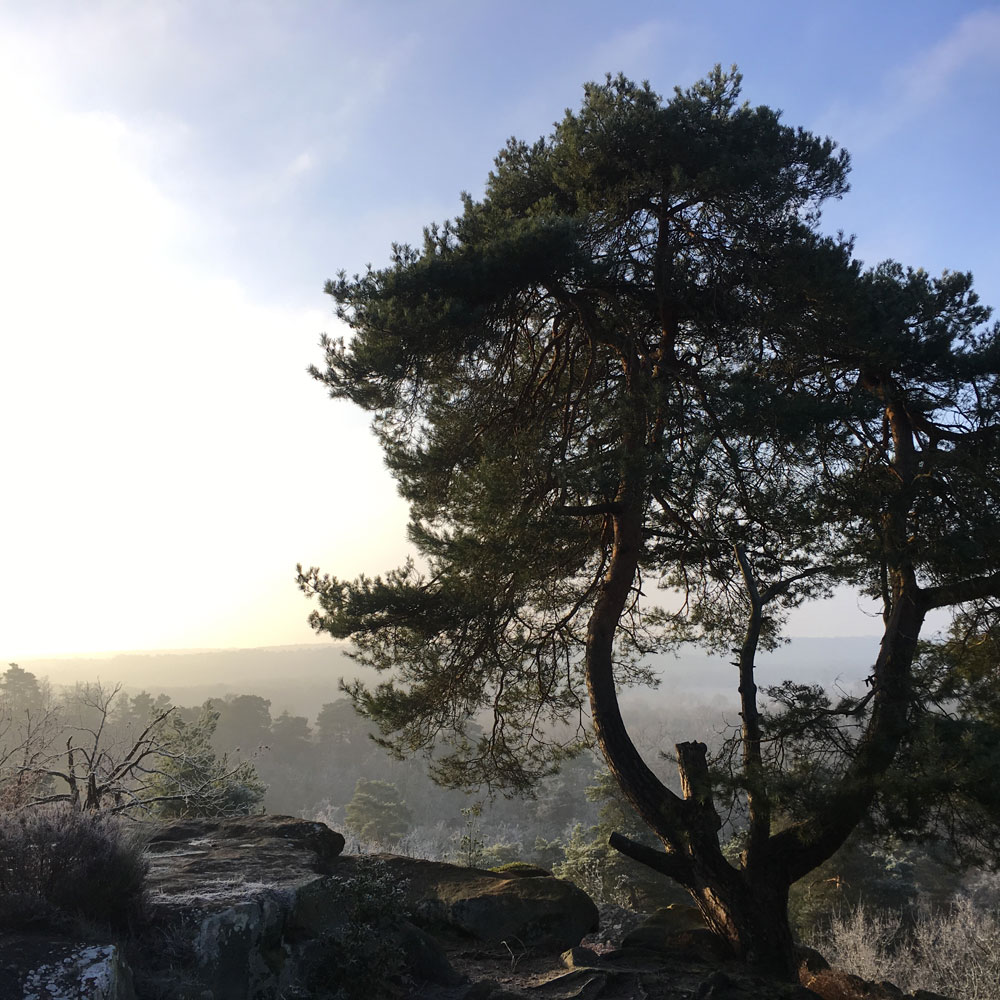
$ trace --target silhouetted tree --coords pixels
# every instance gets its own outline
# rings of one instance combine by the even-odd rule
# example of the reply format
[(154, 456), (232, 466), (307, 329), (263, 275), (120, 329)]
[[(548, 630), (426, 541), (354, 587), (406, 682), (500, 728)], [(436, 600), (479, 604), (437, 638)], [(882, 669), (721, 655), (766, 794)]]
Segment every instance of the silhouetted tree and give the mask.
[(25, 670), (15, 663), (10, 663), (0, 679), (0, 700), (4, 701), (12, 713), (19, 714), (40, 708), (43, 698), (43, 692), (35, 675)]
[[(300, 586), (318, 600), (313, 627), (354, 643), (362, 661), (391, 677), (372, 689), (352, 684), (350, 694), (399, 754), (447, 745), (431, 762), (443, 782), (527, 788), (569, 752), (564, 727), (589, 717), (611, 775), (664, 850), (616, 834), (613, 846), (687, 887), (708, 923), (744, 958), (790, 976), (795, 968), (787, 908), (789, 885), (831, 856), (867, 814), (911, 727), (916, 643), (927, 612), (1000, 594), (1000, 464), (998, 452), (998, 337), (963, 273), (936, 278), (889, 263), (863, 273), (847, 241), (818, 233), (819, 206), (847, 190), (848, 158), (831, 141), (782, 124), (775, 110), (739, 103), (739, 76), (718, 71), (664, 103), (650, 89), (619, 78), (585, 88), (584, 105), (534, 145), (512, 140), (498, 157), (481, 201), (465, 196), (461, 218), (426, 230), (423, 247), (395, 246), (390, 267), (328, 284), (352, 340), (325, 340), (326, 368), (313, 372), (332, 392), (371, 411), (387, 462), (411, 508), (410, 536), (425, 564), (351, 582), (300, 569)], [(787, 827), (777, 823), (754, 671), (758, 648), (776, 643), (787, 611), (838, 584), (847, 582), (883, 602), (884, 632), (864, 698), (822, 708), (857, 729), (815, 806)], [(677, 744), (681, 795), (668, 788), (646, 764), (621, 720), (619, 686), (650, 679), (642, 657), (683, 640), (736, 652), (742, 723), (735, 775), (749, 820), (745, 848), (735, 864), (724, 855), (705, 743)], [(642, 593), (651, 580), (679, 593), (677, 613), (651, 608)], [(493, 717), (478, 735), (469, 726), (483, 710)]]

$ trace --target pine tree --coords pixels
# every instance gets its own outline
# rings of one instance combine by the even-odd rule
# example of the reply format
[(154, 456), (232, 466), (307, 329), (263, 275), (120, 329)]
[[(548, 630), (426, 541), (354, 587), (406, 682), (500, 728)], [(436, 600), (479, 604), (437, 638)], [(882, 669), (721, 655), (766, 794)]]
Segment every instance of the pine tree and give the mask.
[(160, 816), (168, 818), (178, 817), (247, 815), (260, 812), (266, 788), (259, 778), (252, 762), (247, 761), (232, 763), (225, 754), (218, 756), (211, 745), (220, 715), (208, 702), (194, 722), (185, 722), (178, 714), (171, 714), (160, 737), (160, 750), (142, 796), (144, 802)]
[[(586, 87), (583, 105), (533, 145), (512, 139), (500, 153), (480, 201), (467, 196), (459, 219), (426, 229), (423, 247), (395, 246), (390, 266), (327, 285), (353, 338), (325, 341), (325, 366), (313, 372), (333, 394), (370, 410), (387, 462), (411, 508), (410, 536), (423, 558), (383, 577), (347, 581), (300, 568), (300, 587), (319, 601), (313, 627), (354, 643), (361, 660), (389, 678), (372, 689), (356, 683), (349, 692), (398, 754), (438, 749), (431, 766), (442, 782), (528, 788), (570, 751), (567, 732), (587, 714), (611, 775), (664, 850), (615, 835), (614, 847), (685, 885), (709, 924), (749, 961), (791, 977), (795, 958), (786, 909), (789, 885), (831, 856), (868, 812), (910, 728), (917, 640), (928, 611), (1000, 594), (1000, 464), (998, 452), (998, 337), (965, 274), (929, 275), (889, 263), (864, 272), (849, 242), (818, 230), (821, 204), (847, 191), (848, 156), (831, 141), (783, 124), (777, 111), (739, 102), (740, 77), (718, 70), (668, 101), (621, 77)], [(777, 642), (788, 610), (838, 585), (849, 584), (883, 601), (885, 629), (864, 702), (830, 707), (858, 729), (821, 801), (786, 828), (776, 824), (754, 666), (758, 649)], [(746, 847), (734, 865), (723, 853), (706, 746), (696, 741), (676, 746), (682, 794), (669, 790), (646, 765), (626, 730), (617, 704), (620, 685), (651, 680), (643, 657), (686, 640), (737, 653), (742, 720), (735, 778), (748, 818)], [(657, 582), (675, 592), (677, 611), (658, 610), (645, 596)], [(493, 717), (480, 731), (472, 727), (481, 711)]]
[(393, 844), (407, 833), (410, 823), (410, 814), (395, 785), (386, 781), (358, 778), (353, 796), (345, 807), (345, 816), (348, 827), (362, 840), (370, 843)]

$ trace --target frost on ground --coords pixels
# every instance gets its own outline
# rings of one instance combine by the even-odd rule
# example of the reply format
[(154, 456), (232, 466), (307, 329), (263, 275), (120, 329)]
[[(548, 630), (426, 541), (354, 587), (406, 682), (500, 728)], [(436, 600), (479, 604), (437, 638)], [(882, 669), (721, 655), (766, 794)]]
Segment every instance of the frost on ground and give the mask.
[(91, 945), (72, 948), (57, 961), (39, 965), (28, 973), (24, 982), (24, 1000), (113, 1000), (127, 995), (124, 984), (125, 975), (118, 949), (113, 945)]

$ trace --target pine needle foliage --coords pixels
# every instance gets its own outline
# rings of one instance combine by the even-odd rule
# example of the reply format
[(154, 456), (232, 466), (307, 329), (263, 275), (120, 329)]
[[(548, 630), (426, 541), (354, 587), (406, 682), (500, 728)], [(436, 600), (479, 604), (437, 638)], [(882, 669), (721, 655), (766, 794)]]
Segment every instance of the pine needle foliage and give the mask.
[[(834, 852), (872, 808), (879, 785), (912, 726), (917, 642), (927, 612), (1000, 595), (1000, 340), (966, 273), (931, 276), (890, 261), (864, 271), (849, 240), (819, 231), (821, 205), (846, 193), (849, 157), (830, 140), (784, 124), (775, 110), (740, 102), (740, 74), (719, 69), (667, 100), (621, 76), (585, 86), (583, 103), (534, 144), (513, 139), (500, 151), (481, 200), (466, 196), (458, 219), (426, 228), (422, 247), (394, 246), (390, 265), (327, 284), (350, 339), (324, 338), (325, 364), (312, 372), (334, 395), (366, 408), (411, 515), (409, 533), (421, 559), (384, 576), (347, 581), (300, 566), (299, 585), (319, 603), (310, 620), (316, 629), (353, 643), (359, 659), (383, 675), (375, 687), (354, 684), (348, 691), (396, 754), (427, 753), (439, 781), (525, 790), (579, 747), (587, 723), (614, 779), (665, 851), (618, 836), (615, 847), (687, 886), (708, 922), (746, 958), (792, 974), (787, 887)], [(858, 731), (837, 761), (824, 798), (786, 828), (775, 823), (765, 729), (754, 678), (757, 651), (777, 643), (789, 610), (849, 584), (883, 602), (885, 632), (864, 706), (816, 706), (826, 712), (846, 711)], [(733, 779), (749, 820), (746, 848), (733, 864), (722, 851), (705, 744), (678, 744), (681, 795), (667, 788), (643, 761), (624, 726), (617, 700), (622, 685), (651, 681), (646, 656), (683, 642), (736, 653), (742, 718)], [(645, 600), (656, 584), (672, 593), (665, 610)]]

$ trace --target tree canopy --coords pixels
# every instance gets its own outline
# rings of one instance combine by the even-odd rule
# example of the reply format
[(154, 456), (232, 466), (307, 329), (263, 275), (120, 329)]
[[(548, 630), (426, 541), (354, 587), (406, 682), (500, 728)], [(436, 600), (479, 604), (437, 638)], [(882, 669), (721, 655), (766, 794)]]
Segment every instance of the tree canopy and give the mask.
[[(847, 192), (848, 156), (831, 141), (783, 124), (777, 111), (739, 102), (740, 76), (719, 70), (668, 100), (621, 77), (586, 86), (582, 106), (534, 144), (511, 140), (499, 154), (481, 200), (465, 195), (461, 217), (426, 229), (423, 247), (394, 246), (390, 266), (327, 284), (351, 339), (324, 339), (325, 367), (311, 371), (332, 393), (370, 410), (387, 462), (411, 508), (410, 537), (422, 557), (385, 576), (347, 581), (300, 567), (300, 587), (318, 599), (314, 628), (353, 642), (360, 658), (386, 677), (372, 689), (356, 683), (349, 693), (400, 754), (439, 747), (431, 765), (445, 782), (526, 788), (573, 747), (565, 725), (589, 723), (614, 779), (665, 848), (662, 852), (618, 836), (615, 846), (686, 885), (711, 925), (747, 958), (788, 971), (792, 947), (785, 913), (788, 885), (831, 855), (866, 814), (911, 725), (916, 645), (927, 611), (998, 596), (998, 337), (966, 274), (930, 275), (890, 262), (865, 270), (848, 239), (819, 231), (821, 205)], [(777, 642), (789, 609), (849, 584), (882, 601), (885, 632), (864, 699), (834, 709), (856, 725), (823, 801), (783, 829), (775, 818), (754, 667), (758, 647)], [(737, 780), (748, 809), (747, 847), (736, 866), (723, 856), (704, 744), (677, 745), (683, 795), (668, 790), (643, 761), (621, 721), (619, 686), (651, 680), (643, 657), (682, 641), (737, 652), (742, 722)], [(657, 584), (669, 592), (662, 606), (647, 597)]]

